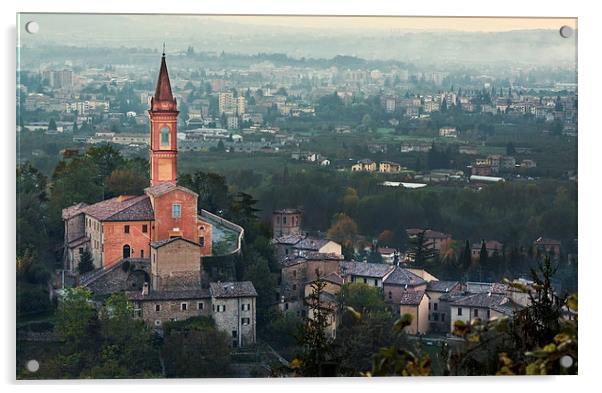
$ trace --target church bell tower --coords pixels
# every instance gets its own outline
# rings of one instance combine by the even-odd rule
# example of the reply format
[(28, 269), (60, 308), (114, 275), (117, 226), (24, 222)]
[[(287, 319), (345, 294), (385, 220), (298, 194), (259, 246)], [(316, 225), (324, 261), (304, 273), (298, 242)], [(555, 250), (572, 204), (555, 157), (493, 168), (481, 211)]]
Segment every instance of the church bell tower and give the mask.
[(165, 53), (163, 51), (161, 62), (160, 70), (155, 93), (151, 100), (151, 106), (149, 111), (150, 117), (151, 136), (150, 143), (150, 178), (151, 186), (167, 182), (175, 184), (177, 181), (177, 119), (178, 113), (176, 99), (173, 97), (165, 58)]

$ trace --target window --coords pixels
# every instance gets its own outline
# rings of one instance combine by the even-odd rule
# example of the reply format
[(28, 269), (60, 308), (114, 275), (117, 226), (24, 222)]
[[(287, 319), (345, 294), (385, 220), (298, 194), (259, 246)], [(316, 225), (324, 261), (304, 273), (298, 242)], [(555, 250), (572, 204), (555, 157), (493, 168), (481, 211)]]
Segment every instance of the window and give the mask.
[(161, 305), (159, 304), (155, 304), (155, 311), (157, 312), (161, 311)]
[(154, 322), (155, 326), (160, 326), (161, 324), (161, 320), (155, 320)]
[(147, 224), (143, 224), (142, 227), (142, 231), (143, 233), (147, 233), (148, 231), (148, 226)]
[(223, 305), (222, 308), (222, 312), (225, 312), (226, 310), (226, 305)]
[(441, 321), (444, 322), (445, 320), (445, 313), (441, 313)]
[(487, 318), (489, 319), (491, 314), (489, 309), (487, 309)]
[(169, 146), (170, 142), (169, 128), (167, 126), (163, 126), (160, 131), (161, 137), (161, 146)]
[(130, 232), (130, 226), (128, 225), (124, 225), (124, 233), (129, 234)]
[(431, 304), (429, 301), (428, 308), (430, 311), (431, 309)]
[(433, 313), (433, 317), (434, 321), (438, 321), (439, 319), (439, 314), (437, 313)]
[(80, 256), (81, 255), (82, 255), (84, 251), (84, 250), (81, 246), (78, 251)]
[[(392, 293), (390, 290), (388, 293), (388, 297), (391, 301), (392, 297)], [(429, 308), (430, 310), (430, 307)]]
[(292, 286), (293, 291), (297, 290), (297, 286), (298, 285), (294, 284)]
[(460, 306), (457, 310), (457, 315), (460, 316), (462, 315), (462, 309)]
[(365, 284), (367, 284), (367, 278), (363, 278), (364, 285)]
[(438, 309), (438, 303), (434, 303), (433, 306), (435, 311), (439, 310)]
[(179, 204), (173, 204), (172, 207), (172, 217), (175, 218), (180, 218), (181, 216), (181, 205)]
[(474, 309), (474, 317), (478, 317), (478, 309)]
[(181, 311), (187, 311), (187, 308), (188, 304), (186, 303), (181, 303)]
[(293, 270), (293, 277), (296, 278), (296, 270)]
[(235, 330), (232, 331), (232, 336), (233, 338), (237, 338), (237, 331)]
[(284, 216), (283, 219), (283, 224), (286, 224), (286, 216)]
[(200, 236), (199, 239), (199, 243), (200, 247), (204, 247), (205, 245), (205, 240), (204, 236)]
[(378, 279), (374, 279), (374, 286), (377, 287), (378, 285)]
[(241, 322), (243, 326), (245, 325), (249, 325), (250, 323), (250, 318), (243, 318), (242, 317)]
[(141, 250), (140, 253), (141, 253), (140, 257), (143, 258), (144, 258), (144, 250)]
[(197, 309), (199, 310), (203, 310), (204, 308), (204, 303), (202, 302), (198, 302), (197, 305)]

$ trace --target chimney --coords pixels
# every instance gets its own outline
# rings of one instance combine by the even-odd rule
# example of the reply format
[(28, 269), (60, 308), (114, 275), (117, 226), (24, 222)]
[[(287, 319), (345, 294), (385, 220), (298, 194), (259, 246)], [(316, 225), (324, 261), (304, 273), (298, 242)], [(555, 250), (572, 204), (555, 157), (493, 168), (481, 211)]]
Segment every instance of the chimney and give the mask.
[(148, 282), (144, 282), (142, 290), (142, 294), (143, 296), (147, 296), (149, 293), (149, 286)]

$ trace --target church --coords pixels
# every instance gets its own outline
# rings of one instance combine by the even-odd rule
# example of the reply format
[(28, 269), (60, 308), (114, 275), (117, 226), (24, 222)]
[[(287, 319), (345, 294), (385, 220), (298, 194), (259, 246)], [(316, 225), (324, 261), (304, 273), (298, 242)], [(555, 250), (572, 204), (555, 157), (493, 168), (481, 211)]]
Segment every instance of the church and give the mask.
[[(87, 287), (96, 294), (105, 294), (125, 290), (135, 307), (137, 316), (159, 329), (165, 322), (201, 315), (212, 316), (218, 328), (232, 334), (232, 347), (247, 346), (255, 343), (255, 301), (257, 294), (251, 282), (212, 282), (204, 284), (203, 259), (239, 253), (244, 232), (243, 228), (212, 213), (198, 208), (198, 194), (177, 184), (177, 99), (173, 96), (164, 52), (155, 91), (150, 103), (150, 184), (143, 195), (123, 195), (90, 205), (79, 203), (64, 209), (62, 215), (65, 227), (64, 254), (65, 271), (75, 277), (79, 284)], [(77, 269), (80, 259), (86, 250), (91, 254), (95, 268), (93, 272), (78, 276)], [(214, 244), (220, 244), (220, 256), (214, 253)]]

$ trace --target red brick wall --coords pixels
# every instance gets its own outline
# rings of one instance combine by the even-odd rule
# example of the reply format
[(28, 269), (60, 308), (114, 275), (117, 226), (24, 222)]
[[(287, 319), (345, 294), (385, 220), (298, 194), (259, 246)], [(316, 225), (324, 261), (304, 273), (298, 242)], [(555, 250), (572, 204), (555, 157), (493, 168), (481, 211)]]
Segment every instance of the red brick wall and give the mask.
[[(153, 232), (153, 241), (169, 239), (171, 235), (183, 237), (194, 242), (198, 242), (197, 211), (197, 198), (195, 194), (178, 189), (176, 189), (155, 198), (153, 205), (155, 216), (155, 229)], [(181, 218), (172, 218), (172, 205), (176, 203), (181, 204)], [(174, 233), (173, 228), (179, 228), (179, 233)]]
[[(131, 250), (131, 257), (136, 258), (141, 258), (143, 253), (145, 258), (150, 258), (150, 241), (153, 223), (152, 221), (131, 221), (129, 222), (103, 222), (103, 236), (104, 240), (103, 247), (103, 254), (104, 268), (107, 269), (123, 258), (123, 246), (127, 244)], [(148, 233), (142, 233), (143, 225), (147, 225)], [(129, 225), (129, 233), (125, 233), (124, 229), (125, 225)]]

